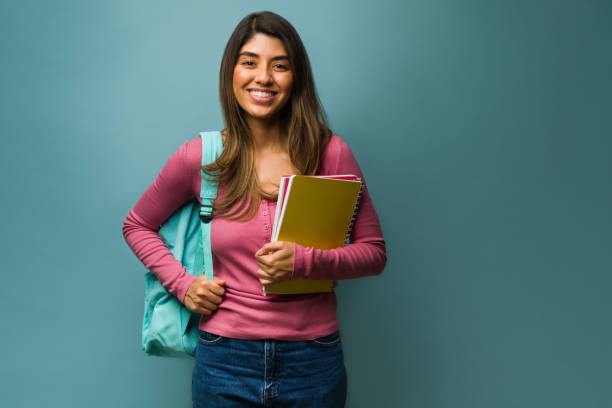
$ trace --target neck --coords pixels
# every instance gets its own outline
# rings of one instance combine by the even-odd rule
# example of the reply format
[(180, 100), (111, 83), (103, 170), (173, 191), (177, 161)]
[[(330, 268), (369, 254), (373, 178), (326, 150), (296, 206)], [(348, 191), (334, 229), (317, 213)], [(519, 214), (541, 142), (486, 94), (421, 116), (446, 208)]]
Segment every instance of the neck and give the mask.
[(277, 120), (271, 120), (267, 121), (261, 120), (253, 120), (253, 119), (248, 122), (252, 137), (255, 149), (256, 152), (269, 151), (276, 151), (283, 150), (284, 141), (282, 139), (280, 131), (280, 122)]

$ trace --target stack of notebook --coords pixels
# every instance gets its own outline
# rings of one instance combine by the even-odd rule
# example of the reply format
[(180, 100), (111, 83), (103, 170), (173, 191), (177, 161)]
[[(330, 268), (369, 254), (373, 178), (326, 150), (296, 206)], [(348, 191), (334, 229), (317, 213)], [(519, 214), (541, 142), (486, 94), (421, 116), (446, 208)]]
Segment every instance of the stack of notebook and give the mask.
[[(302, 246), (320, 249), (331, 249), (341, 247), (347, 243), (356, 213), (362, 188), (362, 180), (353, 175), (303, 176), (282, 176), (280, 184), (272, 237), (272, 241), (282, 241), (295, 242)], [(264, 293), (287, 294), (330, 292), (333, 287), (333, 281), (327, 280), (297, 279), (264, 286)]]

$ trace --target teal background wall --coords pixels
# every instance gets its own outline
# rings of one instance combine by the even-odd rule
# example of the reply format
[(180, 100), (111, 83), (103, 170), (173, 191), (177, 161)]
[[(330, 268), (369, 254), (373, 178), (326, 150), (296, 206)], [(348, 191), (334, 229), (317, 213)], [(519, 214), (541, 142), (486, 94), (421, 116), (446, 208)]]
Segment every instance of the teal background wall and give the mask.
[(237, 22), (251, 11), (268, 9), (281, 14), (294, 24), (309, 51), (319, 92), (334, 131), (350, 144), (364, 172), (388, 242), (389, 265), (381, 276), (340, 283), (339, 308), (349, 379), (349, 407), (612, 407), (611, 253), (612, 154), (612, 3), (592, 0), (542, 1), (415, 0), (401, 1), (238, 1), (226, 3), (206, 1), (5, 1), (0, 2), (0, 110), (2, 211), (0, 309), (0, 405), (8, 407), (190, 407), (191, 361), (144, 357), (140, 347), (144, 269), (123, 241), (120, 228), (126, 214), (178, 146), (201, 130), (222, 128), (217, 92), (218, 68), (224, 45)]

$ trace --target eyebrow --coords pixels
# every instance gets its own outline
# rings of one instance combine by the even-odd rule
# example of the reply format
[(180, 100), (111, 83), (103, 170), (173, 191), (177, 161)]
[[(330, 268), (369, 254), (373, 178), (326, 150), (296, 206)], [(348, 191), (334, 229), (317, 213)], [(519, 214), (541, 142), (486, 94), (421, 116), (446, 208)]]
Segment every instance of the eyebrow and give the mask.
[[(239, 53), (239, 57), (241, 56), (245, 56), (250, 57), (259, 58), (259, 55), (255, 53), (247, 51), (246, 51)], [(286, 55), (280, 55), (272, 58), (271, 57), (271, 61), (282, 60), (289, 60), (289, 57)]]

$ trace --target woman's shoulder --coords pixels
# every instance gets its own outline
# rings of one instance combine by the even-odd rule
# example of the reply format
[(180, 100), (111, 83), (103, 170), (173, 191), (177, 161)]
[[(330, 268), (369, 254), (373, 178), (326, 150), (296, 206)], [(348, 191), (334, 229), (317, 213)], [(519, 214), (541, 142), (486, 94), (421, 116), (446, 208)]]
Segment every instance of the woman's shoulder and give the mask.
[[(208, 142), (213, 143), (211, 138), (216, 137), (215, 133), (220, 133), (217, 131), (213, 131), (209, 132), (202, 132), (194, 138), (186, 141), (183, 145), (179, 147), (178, 153), (182, 156), (183, 159), (188, 165), (200, 167), (202, 159), (202, 152), (203, 148), (202, 144), (204, 139), (208, 139)], [(225, 137), (221, 132), (224, 141)]]
[(173, 155), (176, 161), (180, 163), (186, 169), (199, 168), (201, 164), (202, 150), (202, 141), (200, 136), (188, 140), (178, 147), (176, 151)]
[(355, 161), (353, 154), (346, 141), (335, 133), (332, 133), (331, 137), (325, 149), (322, 159), (320, 167), (322, 174), (333, 174), (338, 171), (339, 167), (344, 167), (341, 165), (347, 161)]
[(326, 148), (326, 153), (328, 152), (333, 154), (349, 147), (348, 146), (347, 144), (341, 137), (334, 133), (332, 133), (332, 134)]
[[(202, 157), (202, 137), (199, 135), (183, 142), (170, 156), (164, 170), (164, 175), (180, 177), (185, 179), (185, 175), (192, 175), (194, 185), (200, 182), (201, 165)], [(187, 179), (191, 179), (191, 177), (187, 177)]]

